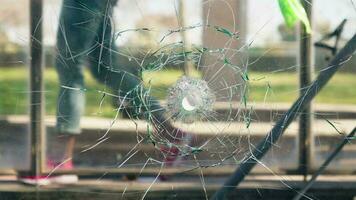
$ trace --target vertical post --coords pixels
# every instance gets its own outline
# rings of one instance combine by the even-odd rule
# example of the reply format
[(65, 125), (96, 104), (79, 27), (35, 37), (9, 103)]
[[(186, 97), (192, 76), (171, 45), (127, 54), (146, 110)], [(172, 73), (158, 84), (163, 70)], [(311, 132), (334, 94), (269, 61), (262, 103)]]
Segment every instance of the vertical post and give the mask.
[[(299, 172), (304, 175), (305, 179), (310, 170), (311, 164), (311, 156), (313, 144), (313, 139), (311, 123), (312, 125), (312, 103), (309, 103), (301, 112), (299, 120)], [(312, 35), (307, 33), (305, 27), (301, 22), (300, 26), (299, 39), (300, 43), (299, 50), (299, 74), (300, 92), (301, 96), (307, 88), (311, 85), (314, 66), (314, 59), (313, 44)], [(307, 1), (301, 0), (301, 2), (305, 10), (312, 27), (312, 0)]]
[[(185, 17), (184, 0), (178, 0), (178, 18), (179, 26), (183, 28), (186, 26), (185, 21)], [(188, 76), (190, 75), (192, 70), (191, 69), (191, 64), (189, 60), (186, 60), (186, 58), (184, 58), (185, 60), (183, 68), (184, 74), (184, 75)], [(183, 43), (183, 50), (185, 53), (186, 49), (186, 41), (187, 43), (186, 35), (186, 31), (182, 30), (184, 31), (180, 31), (180, 35)]]
[(31, 0), (30, 3), (30, 126), (31, 148), (31, 163), (30, 176), (39, 175), (41, 172), (42, 143), (42, 139), (44, 134), (43, 117), (43, 111), (44, 113), (43, 104), (44, 106), (43, 97), (43, 67), (42, 62), (43, 58), (42, 47), (42, 0)]

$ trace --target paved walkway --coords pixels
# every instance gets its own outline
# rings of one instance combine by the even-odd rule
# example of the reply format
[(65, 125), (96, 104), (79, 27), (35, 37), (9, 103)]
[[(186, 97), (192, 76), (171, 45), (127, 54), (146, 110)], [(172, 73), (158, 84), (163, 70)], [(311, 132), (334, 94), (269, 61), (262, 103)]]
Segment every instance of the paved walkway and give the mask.
[[(170, 181), (162, 182), (158, 181), (154, 182), (154, 177), (146, 178), (135, 181), (121, 181), (118, 179), (82, 179), (77, 184), (69, 185), (54, 185), (38, 187), (28, 186), (23, 185), (12, 180), (7, 181), (5, 180), (0, 181), (0, 195), (2, 199), (21, 199), (25, 200), (30, 199), (89, 199), (99, 199), (103, 200), (110, 199), (141, 199), (144, 195), (146, 200), (153, 199), (173, 199), (177, 200), (196, 199), (205, 199), (206, 196), (211, 197), (216, 190), (220, 188), (226, 177), (208, 177), (204, 177), (204, 182), (198, 177), (180, 177), (174, 178)], [(240, 184), (239, 188), (233, 191), (229, 199), (262, 199), (271, 200), (290, 199), (303, 187), (304, 183), (301, 176), (248, 176), (244, 182)], [(318, 182), (313, 185), (311, 189), (307, 194), (316, 199), (320, 199), (351, 200), (356, 194), (355, 176), (321, 176)]]
[[(190, 124), (176, 123), (176, 126), (195, 134), (201, 135), (206, 135), (227, 134), (231, 135), (238, 134), (242, 134), (265, 135), (274, 126), (274, 122), (251, 122), (248, 129), (245, 122), (197, 122)], [(81, 121), (81, 127), (86, 130), (105, 130), (110, 129), (111, 132), (123, 132), (136, 133), (136, 131), (143, 132), (147, 131), (147, 122), (142, 120), (133, 121), (128, 119), (119, 119), (115, 121), (109, 118), (83, 117)], [(338, 134), (335, 128), (337, 128), (340, 132), (349, 133), (356, 125), (356, 119), (336, 119), (327, 121), (322, 119), (318, 119), (313, 121), (313, 130), (315, 135), (321, 135)], [(25, 125), (29, 121), (27, 116), (15, 115), (17, 116), (8, 116), (0, 118), (0, 122), (2, 125), (2, 129), (6, 129), (6, 125)], [(285, 135), (293, 135), (297, 133), (298, 129), (298, 122), (293, 122), (288, 128), (285, 133)], [(46, 126), (50, 127), (54, 127), (55, 123), (55, 116), (47, 116), (45, 119)], [(335, 127), (331, 126), (330, 121)]]

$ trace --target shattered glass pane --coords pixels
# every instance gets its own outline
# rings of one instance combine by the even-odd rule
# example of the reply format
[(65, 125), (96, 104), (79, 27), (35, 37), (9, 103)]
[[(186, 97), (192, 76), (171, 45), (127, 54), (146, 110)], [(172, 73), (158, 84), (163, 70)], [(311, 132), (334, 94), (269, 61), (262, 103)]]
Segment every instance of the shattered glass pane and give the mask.
[[(94, 0), (90, 1), (58, 0), (45, 0), (43, 13), (45, 104), (46, 145), (43, 145), (46, 153), (44, 164), (46, 178), (65, 173), (95, 174), (95, 185), (108, 178), (115, 178), (119, 175), (142, 184), (138, 195), (143, 199), (152, 192), (156, 183), (166, 183), (172, 188), (168, 195), (172, 200), (176, 198), (174, 181), (198, 180), (205, 199), (210, 198), (210, 178), (222, 185), (223, 181), (239, 166), (243, 165), (248, 157), (300, 94), (305, 88), (299, 87), (299, 44), (301, 40), (298, 27), (287, 27), (276, 1), (264, 0), (154, 0)], [(10, 22), (11, 15), (0, 14), (0, 33), (9, 36), (0, 38), (0, 79), (0, 112), (4, 134), (0, 151), (0, 168), (29, 168), (29, 139), (24, 128), (28, 121), (27, 117), (28, 101), (27, 94), (31, 92), (26, 84), (26, 57), (17, 53), (7, 55), (17, 44), (22, 54), (30, 39), (27, 35), (28, 19), (19, 19), (20, 23)], [(356, 93), (352, 86), (356, 83), (354, 66), (355, 58), (351, 58), (314, 100), (312, 113), (306, 113), (313, 118), (312, 123), (311, 160), (309, 170), (316, 170), (336, 146), (354, 126)], [(331, 67), (327, 64), (353, 34), (356, 21), (354, 1), (344, 0), (340, 2), (313, 0), (314, 18), (312, 36), (315, 43), (315, 59), (314, 76)], [(281, 184), (294, 191), (294, 185), (285, 182), (284, 175), (294, 174), (300, 175), (300, 147), (298, 118), (286, 130), (284, 134), (252, 171), (255, 176), (260, 174), (276, 178)], [(329, 168), (331, 173), (352, 173), (355, 160), (355, 141), (351, 140)], [(344, 30), (335, 44), (329, 36), (344, 19), (348, 19)], [(122, 196), (134, 194), (129, 188), (129, 182), (124, 182)], [(12, 152), (12, 140), (25, 147)], [(10, 0), (2, 0), (7, 8), (12, 8)], [(12, 164), (20, 158), (22, 164)], [(12, 61), (7, 61), (11, 56), (15, 56)], [(19, 136), (9, 132), (17, 132)]]

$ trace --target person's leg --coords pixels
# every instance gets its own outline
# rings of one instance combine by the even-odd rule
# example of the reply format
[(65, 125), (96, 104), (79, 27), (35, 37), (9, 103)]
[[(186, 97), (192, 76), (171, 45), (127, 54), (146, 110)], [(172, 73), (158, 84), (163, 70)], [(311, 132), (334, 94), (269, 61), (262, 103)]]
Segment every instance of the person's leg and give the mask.
[[(75, 139), (74, 136), (80, 133), (80, 117), (83, 112), (84, 106), (84, 94), (82, 90), (84, 87), (84, 82), (81, 64), (84, 59), (86, 54), (91, 50), (95, 37), (99, 37), (96, 33), (105, 12), (105, 6), (102, 2), (105, 0), (88, 0), (84, 1), (74, 0), (63, 0), (57, 36), (57, 52), (55, 66), (58, 73), (60, 85), (60, 91), (58, 96), (56, 133), (52, 133), (48, 134), (48, 149), (47, 166), (53, 167), (60, 166), (67, 166), (71, 167), (71, 162), (61, 163), (65, 160), (72, 157)], [(20, 175), (19, 180), (25, 183), (32, 184), (47, 184), (53, 181), (57, 183), (69, 183), (76, 182), (79, 177), (68, 175), (50, 177), (42, 176), (24, 176)]]
[(92, 50), (97, 45), (93, 42), (96, 38), (100, 37), (96, 31), (100, 25), (104, 15), (106, 8), (103, 0), (80, 1), (74, 0), (64, 0), (62, 6), (57, 36), (57, 53), (55, 65), (58, 73), (60, 85), (60, 89), (58, 97), (57, 118), (57, 134), (49, 134), (49, 158), (57, 162), (72, 157), (76, 135), (80, 133), (80, 118), (83, 113), (85, 104), (84, 87), (84, 81), (82, 69), (83, 60), (86, 60), (86, 54)]
[(153, 98), (143, 86), (141, 79), (138, 75), (138, 68), (123, 66), (119, 66), (118, 53), (115, 43), (114, 30), (112, 19), (112, 14), (113, 10), (111, 6), (107, 10), (107, 17), (104, 18), (99, 28), (98, 35), (104, 36), (99, 38), (95, 41), (98, 45), (88, 56), (88, 65), (94, 77), (102, 83), (108, 86), (117, 94), (129, 101), (132, 107), (136, 110), (134, 113), (141, 114), (152, 123), (156, 131), (156, 136), (168, 142), (176, 142), (180, 140), (185, 136), (183, 132), (173, 127), (170, 122), (164, 114), (164, 109), (155, 98)]

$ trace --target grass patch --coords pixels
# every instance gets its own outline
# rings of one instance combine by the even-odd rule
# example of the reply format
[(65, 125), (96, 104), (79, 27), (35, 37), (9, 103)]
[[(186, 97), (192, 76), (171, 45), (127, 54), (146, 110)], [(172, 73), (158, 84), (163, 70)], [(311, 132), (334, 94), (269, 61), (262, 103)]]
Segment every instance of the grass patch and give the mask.
[[(250, 100), (255, 100), (253, 101), (260, 102), (266, 100), (266, 102), (292, 102), (298, 97), (299, 93), (298, 74), (296, 73), (251, 73), (250, 76), (252, 78), (250, 88)], [(356, 104), (356, 91), (353, 87), (356, 83), (356, 74), (348, 73), (336, 73), (333, 77), (328, 83), (320, 92), (317, 96), (315, 100), (316, 103), (345, 104)]]
[[(298, 78), (296, 73), (260, 73), (252, 72), (248, 74), (250, 78), (249, 97), (249, 101), (262, 102), (291, 102), (295, 100), (299, 93), (298, 86)], [(0, 79), (0, 115), (15, 114), (24, 114), (28, 112), (28, 97), (29, 93), (28, 78), (28, 69), (23, 67), (14, 67), (10, 68), (1, 68)], [(356, 91), (353, 86), (356, 85), (356, 74), (342, 73), (337, 73), (316, 98), (316, 103), (352, 104), (356, 104)], [(85, 71), (85, 81), (87, 90), (86, 95), (86, 106), (85, 115), (97, 115), (111, 117), (115, 114), (111, 97), (105, 98), (101, 107), (99, 106), (102, 95), (97, 91), (111, 91), (107, 87), (96, 82), (91, 76), (89, 72)], [(164, 99), (168, 88), (175, 83), (178, 78), (183, 75), (181, 71), (175, 70), (167, 70), (155, 72), (146, 72), (143, 76), (145, 85), (150, 88), (153, 95), (160, 99)], [(55, 114), (56, 106), (56, 101), (59, 87), (57, 75), (54, 69), (47, 68), (44, 75), (45, 79), (45, 85), (46, 111), (49, 114)], [(195, 72), (193, 76), (199, 76), (199, 73)]]

